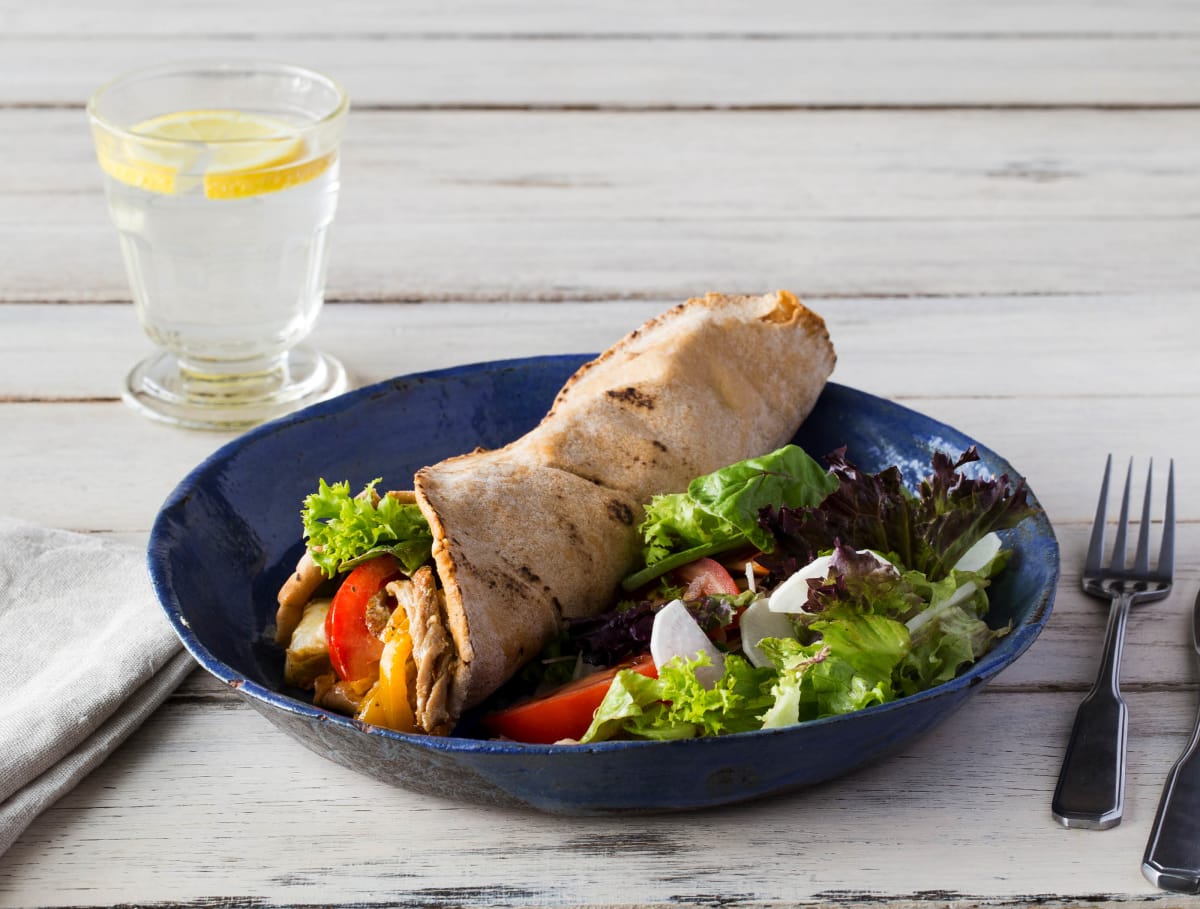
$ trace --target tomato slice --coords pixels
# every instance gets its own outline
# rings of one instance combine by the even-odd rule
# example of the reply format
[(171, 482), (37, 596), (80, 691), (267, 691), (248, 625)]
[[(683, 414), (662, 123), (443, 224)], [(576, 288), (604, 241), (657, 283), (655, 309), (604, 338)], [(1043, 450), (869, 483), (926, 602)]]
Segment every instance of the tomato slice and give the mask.
[(332, 666), (342, 680), (353, 681), (376, 674), (385, 644), (366, 625), (366, 612), (369, 601), (389, 582), (401, 576), (398, 560), (390, 555), (381, 555), (366, 562), (353, 569), (335, 594), (326, 619), (325, 630)]
[(736, 595), (740, 592), (737, 584), (727, 570), (718, 562), (710, 558), (701, 558), (675, 569), (674, 576), (680, 582), (687, 585), (683, 596), (683, 600), (694, 600), (704, 596), (725, 594)]
[(520, 742), (543, 744), (550, 744), (563, 739), (579, 739), (585, 734), (592, 721), (594, 713), (602, 702), (616, 673), (623, 669), (631, 669), (650, 678), (658, 677), (653, 658), (647, 654), (634, 660), (566, 684), (545, 695), (487, 715), (482, 720), (489, 732)]

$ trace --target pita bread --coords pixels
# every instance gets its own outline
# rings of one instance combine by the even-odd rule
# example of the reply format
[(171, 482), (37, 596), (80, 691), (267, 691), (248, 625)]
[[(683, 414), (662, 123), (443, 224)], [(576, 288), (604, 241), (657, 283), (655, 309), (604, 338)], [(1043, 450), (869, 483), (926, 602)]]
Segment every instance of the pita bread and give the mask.
[(560, 391), (545, 418), (531, 432), (502, 449), (459, 456), (421, 470), (414, 479), (417, 501), (433, 529), (435, 563), (444, 592), (444, 620), (456, 651), (446, 708), (451, 720), (489, 696), (548, 643), (568, 619), (595, 614), (611, 606), (620, 580), (637, 568), (642, 507), (653, 495), (683, 490), (692, 478), (787, 444), (814, 405), (836, 361), (824, 322), (787, 291), (761, 296), (708, 295), (682, 304), (651, 320), (576, 372)]

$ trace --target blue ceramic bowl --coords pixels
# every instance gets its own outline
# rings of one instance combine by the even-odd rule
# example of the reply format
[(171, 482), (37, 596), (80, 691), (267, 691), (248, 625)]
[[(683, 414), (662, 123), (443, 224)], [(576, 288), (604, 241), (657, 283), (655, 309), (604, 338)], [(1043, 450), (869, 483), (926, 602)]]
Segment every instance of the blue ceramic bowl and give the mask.
[[(539, 746), (455, 736), (440, 738), (394, 733), (316, 708), (282, 682), (283, 653), (266, 631), (273, 624), (276, 592), (301, 553), (299, 506), (320, 477), (349, 480), (353, 488), (378, 476), (395, 489), (422, 466), (479, 446), (498, 447), (533, 428), (584, 356), (558, 356), (481, 364), (394, 379), (337, 398), (251, 432), (222, 448), (186, 477), (166, 502), (153, 527), (148, 553), (151, 575), (165, 612), (186, 647), (204, 668), (230, 686), (275, 724), (327, 758), (411, 790), (480, 803), (531, 807), (559, 814), (613, 814), (693, 809), (756, 798), (819, 783), (897, 751), (944, 720), (1031, 644), (1050, 615), (1058, 571), (1058, 548), (1050, 523), (1031, 494), (1037, 514), (1006, 535), (1015, 557), (991, 590), (993, 625), (1013, 624), (1013, 630), (981, 661), (950, 683), (892, 703), (788, 728), (676, 742), (609, 742), (586, 746)], [(961, 433), (904, 407), (831, 383), (795, 440), (817, 458), (845, 444), (850, 458), (868, 471), (897, 463), (912, 484), (925, 475), (934, 448), (961, 451), (974, 442)], [(1001, 457), (979, 445), (982, 470), (1017, 475)]]

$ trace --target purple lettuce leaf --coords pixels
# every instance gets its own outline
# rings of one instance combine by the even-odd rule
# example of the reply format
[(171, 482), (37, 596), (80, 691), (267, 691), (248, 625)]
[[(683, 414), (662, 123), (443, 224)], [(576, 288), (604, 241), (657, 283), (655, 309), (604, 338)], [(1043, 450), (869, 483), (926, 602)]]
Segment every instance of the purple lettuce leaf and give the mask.
[[(569, 639), (582, 655), (585, 661), (594, 665), (611, 666), (649, 651), (652, 628), (655, 615), (666, 603), (659, 601), (645, 600), (637, 603), (623, 603), (614, 609), (596, 616), (572, 621), (569, 627)], [(728, 626), (732, 622), (735, 609), (727, 597), (703, 596), (693, 601), (685, 601), (685, 606), (701, 628), (708, 632)]]
[(839, 486), (816, 507), (767, 507), (760, 512), (760, 522), (777, 544), (759, 560), (771, 573), (767, 583), (779, 583), (839, 540), (856, 549), (869, 549), (895, 556), (903, 567), (923, 572), (931, 582), (943, 578), (966, 551), (990, 531), (1010, 528), (1032, 513), (1024, 480), (1011, 481), (1007, 474), (989, 478), (968, 478), (960, 468), (980, 458), (973, 445), (956, 460), (941, 451), (933, 453), (931, 474), (921, 482), (915, 495), (905, 489), (899, 468), (892, 466), (876, 474), (866, 474), (845, 458), (844, 447), (825, 457), (833, 474), (839, 479)]

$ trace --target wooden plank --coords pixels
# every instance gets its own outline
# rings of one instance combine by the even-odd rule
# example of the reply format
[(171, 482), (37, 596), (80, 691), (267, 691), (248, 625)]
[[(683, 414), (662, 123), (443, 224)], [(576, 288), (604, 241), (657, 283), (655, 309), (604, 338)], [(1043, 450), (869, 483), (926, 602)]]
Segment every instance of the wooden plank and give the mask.
[[(1064, 829), (1053, 822), (1047, 807), (1077, 697), (1072, 693), (1011, 694), (987, 691), (901, 755), (831, 783), (791, 796), (711, 812), (624, 820), (551, 818), (528, 812), (474, 808), (393, 789), (323, 760), (278, 732), (256, 713), (235, 703), (170, 703), (82, 785), (36, 822), (6, 856), (0, 875), (0, 907), (145, 903), (212, 905), (229, 901), (262, 904), (537, 905), (711, 905), (718, 897), (722, 905), (877, 905), (893, 898), (902, 904), (963, 903), (1127, 905), (1156, 897), (1137, 869), (1163, 777), (1185, 740), (1195, 707), (1195, 691), (1133, 693), (1126, 820), (1103, 836)], [(128, 873), (130, 848), (144, 849), (153, 859), (135, 879)], [(950, 850), (954, 861), (930, 861)]]
[[(1048, 397), (1090, 402), (1099, 397), (1146, 396), (1146, 389), (1164, 389), (1163, 398), (1185, 408), (1200, 391), (1200, 375), (1190, 367), (1194, 347), (1190, 334), (1177, 328), (1196, 322), (1194, 295), (1076, 297), (835, 299), (806, 298), (807, 304), (826, 319), (839, 356), (834, 380), (884, 396), (898, 398), (919, 409), (944, 396), (982, 399), (1019, 398), (1035, 404)], [(357, 387), (408, 373), (502, 358), (603, 350), (633, 328), (684, 298), (500, 304), (453, 301), (427, 304), (331, 303), (324, 308), (311, 342), (343, 360)], [(118, 396), (129, 368), (154, 349), (138, 326), (131, 304), (0, 304), (0, 402), (112, 400)], [(914, 363), (936, 362), (937, 370), (916, 369)]]
[[(206, 37), (203, 33), (166, 37), (45, 36), (6, 43), (0, 56), (0, 105), (79, 107), (96, 88), (120, 73), (172, 59), (259, 58), (295, 61), (325, 71), (343, 83), (358, 107), (596, 107), (605, 108), (1009, 106), (1194, 106), (1200, 103), (1200, 34), (1174, 34), (1168, 41), (1157, 37), (1041, 37), (1034, 40), (981, 37), (784, 37), (773, 40), (688, 38), (657, 40), (618, 38), (596, 41), (459, 37), (398, 39), (367, 36), (332, 42), (324, 37), (268, 36), (249, 44), (240, 37)], [(47, 58), (62, 62), (52, 68), (38, 65)]]
[[(877, 38), (719, 42), (696, 39), (660, 42), (621, 39), (597, 42), (453, 38), (437, 41), (345, 41), (270, 39), (254, 43), (258, 57), (301, 61), (337, 76), (360, 106), (736, 107), (791, 106), (1196, 105), (1197, 39), (1050, 39), (1031, 42), (932, 38), (909, 41)], [(36, 82), (3, 78), (0, 103), (77, 106), (93, 89), (121, 71), (153, 64), (174, 55), (202, 58), (244, 55), (241, 41), (185, 39), (164, 50), (162, 43), (121, 39), (100, 42), (90, 39), (41, 39), (18, 44), (0, 60), (0, 76), (41, 71), (47, 75)], [(72, 61), (70, 68), (52, 72), (32, 66), (34, 60), (48, 56)], [(942, 79), (947, 68), (961, 72), (961, 79)], [(763, 67), (778, 75), (768, 81), (757, 77)], [(545, 79), (546, 72), (562, 73), (563, 78)]]
[[(1200, 190), (1200, 153), (1192, 140), (1200, 126), (1200, 111), (1141, 111), (679, 112), (667, 114), (608, 112), (436, 112), (352, 111), (344, 145), (339, 225), (370, 215), (386, 220), (459, 221), (478, 214), (487, 218), (614, 221), (743, 218), (785, 221), (1004, 220), (1182, 219), (1195, 213), (1188, 198)], [(53, 218), (55, 199), (86, 196), (85, 222), (104, 225), (101, 183), (86, 123), (75, 111), (0, 110), (0, 154), (9, 165), (0, 175), (6, 224), (37, 213)]]
[(746, 0), (733, 6), (709, 0), (691, 3), (684, 9), (666, 0), (609, 0), (600, 15), (588, 5), (539, 3), (534, 0), (466, 0), (449, 5), (432, 0), (412, 0), (401, 5), (376, 0), (340, 5), (335, 12), (315, 0), (295, 0), (284, 7), (271, 3), (240, 4), (231, 0), (214, 0), (201, 6), (181, 0), (166, 0), (147, 7), (134, 0), (114, 0), (100, 9), (84, 0), (63, 0), (54, 4), (53, 17), (37, 6), (9, 6), (0, 11), (0, 33), (11, 39), (61, 35), (174, 37), (187, 34), (230, 35), (247, 41), (282, 34), (344, 39), (359, 34), (386, 36), (486, 34), (500, 36), (528, 34), (561, 36), (648, 35), (819, 35), (829, 34), (914, 36), (983, 34), (1021, 37), (1068, 34), (1161, 35), (1200, 32), (1200, 14), (1192, 4), (1154, 0), (1133, 6), (1088, 0), (1066, 0), (1049, 5), (1027, 0), (997, 6), (984, 0), (919, 0), (899, 6), (886, 0), (863, 0), (850, 5), (831, 0)]
[[(344, 191), (332, 239), (329, 292), (333, 299), (465, 299), (677, 298), (703, 288), (746, 289), (788, 285), (808, 295), (1123, 293), (1189, 291), (1200, 283), (1200, 224), (1187, 205), (1200, 187), (1200, 152), (1192, 140), (1200, 113), (988, 113), (722, 114), (709, 112), (653, 117), (642, 114), (360, 113), (347, 140)], [(10, 164), (0, 178), (0, 300), (127, 300), (126, 286), (86, 130), (72, 111), (0, 111), (0, 148)]]
[[(1189, 254), (1200, 244), (1200, 220), (1084, 220), (1068, 223), (1028, 219), (1005, 221), (778, 221), (730, 217), (699, 220), (631, 220), (605, 224), (589, 219), (513, 221), (473, 218), (463, 222), (410, 222), (394, 212), (391, 220), (338, 223), (332, 236), (328, 288), (329, 299), (419, 302), (448, 300), (683, 299), (700, 288), (753, 293), (765, 288), (790, 287), (807, 296), (955, 296), (1179, 293), (1200, 283), (1200, 261)], [(93, 216), (74, 200), (48, 200), (41, 207), (45, 222), (0, 224), (0, 244), (11, 243), (23, 232), (27, 245), (0, 247), (5, 300), (128, 300), (115, 240), (106, 224), (84, 229)], [(55, 249), (77, 250), (74, 259), (55, 258)]]

